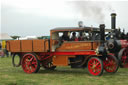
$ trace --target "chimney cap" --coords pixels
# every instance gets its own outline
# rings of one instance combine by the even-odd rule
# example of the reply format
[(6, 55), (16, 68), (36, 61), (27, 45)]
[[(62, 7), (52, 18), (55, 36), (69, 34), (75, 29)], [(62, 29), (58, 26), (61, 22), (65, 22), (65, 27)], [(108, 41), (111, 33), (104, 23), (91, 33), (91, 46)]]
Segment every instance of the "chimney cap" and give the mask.
[(83, 21), (79, 21), (78, 24), (79, 27), (85, 27), (83, 25)]
[(99, 27), (105, 27), (105, 24), (100, 24)]
[(116, 16), (116, 13), (111, 13), (111, 16)]

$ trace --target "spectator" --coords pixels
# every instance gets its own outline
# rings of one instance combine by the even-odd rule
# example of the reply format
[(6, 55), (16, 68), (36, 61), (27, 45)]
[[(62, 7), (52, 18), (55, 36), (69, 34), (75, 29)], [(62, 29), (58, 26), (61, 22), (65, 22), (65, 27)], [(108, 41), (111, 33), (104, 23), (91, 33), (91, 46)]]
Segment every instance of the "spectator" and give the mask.
[(62, 41), (69, 41), (70, 40), (68, 34), (68, 32), (64, 32), (61, 38)]
[(82, 32), (80, 32), (80, 36), (78, 37), (78, 41), (83, 41), (84, 39), (82, 35)]
[(0, 42), (0, 51), (2, 47), (1, 43)]
[(4, 49), (4, 52), (7, 57), (9, 57), (9, 55), (8, 50)]
[(71, 41), (78, 41), (76, 36), (76, 32), (73, 32), (72, 34)]

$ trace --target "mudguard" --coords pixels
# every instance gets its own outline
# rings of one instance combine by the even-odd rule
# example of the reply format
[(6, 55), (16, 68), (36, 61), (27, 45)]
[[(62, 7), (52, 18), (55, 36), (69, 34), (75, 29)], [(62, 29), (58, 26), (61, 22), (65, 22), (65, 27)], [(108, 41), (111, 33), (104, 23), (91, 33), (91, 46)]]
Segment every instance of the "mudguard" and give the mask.
[(122, 48), (119, 52), (118, 54), (118, 58), (120, 61), (123, 54), (123, 51), (127, 48)]

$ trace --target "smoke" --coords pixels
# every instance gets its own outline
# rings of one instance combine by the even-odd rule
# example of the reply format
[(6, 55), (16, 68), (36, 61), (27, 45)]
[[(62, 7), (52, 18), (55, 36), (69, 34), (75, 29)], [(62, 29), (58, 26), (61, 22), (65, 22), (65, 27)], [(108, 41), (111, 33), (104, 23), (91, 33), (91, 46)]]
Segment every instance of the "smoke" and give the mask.
[(75, 10), (83, 19), (88, 20), (92, 20), (97, 23), (99, 24), (100, 23), (104, 23), (105, 17), (105, 11), (109, 11), (109, 13), (112, 9), (112, 7), (108, 4), (104, 2), (96, 1), (70, 1), (69, 3), (71, 4), (69, 5), (73, 7), (74, 10), (75, 8)]

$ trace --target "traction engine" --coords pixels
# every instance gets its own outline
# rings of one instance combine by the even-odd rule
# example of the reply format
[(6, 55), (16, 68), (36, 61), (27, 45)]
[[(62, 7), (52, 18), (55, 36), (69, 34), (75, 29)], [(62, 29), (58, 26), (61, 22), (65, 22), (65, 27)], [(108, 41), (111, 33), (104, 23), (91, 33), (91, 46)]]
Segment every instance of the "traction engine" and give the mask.
[(108, 50), (110, 53), (114, 53), (115, 55), (118, 59), (120, 63), (120, 67), (128, 68), (128, 41), (126, 35), (125, 36), (124, 32), (120, 32), (120, 28), (118, 31), (116, 28), (116, 15), (117, 14), (113, 13), (111, 15), (111, 22), (112, 26), (111, 24), (112, 27), (111, 28), (113, 32), (112, 32), (110, 36), (113, 38), (109, 40), (108, 40), (106, 45)]

